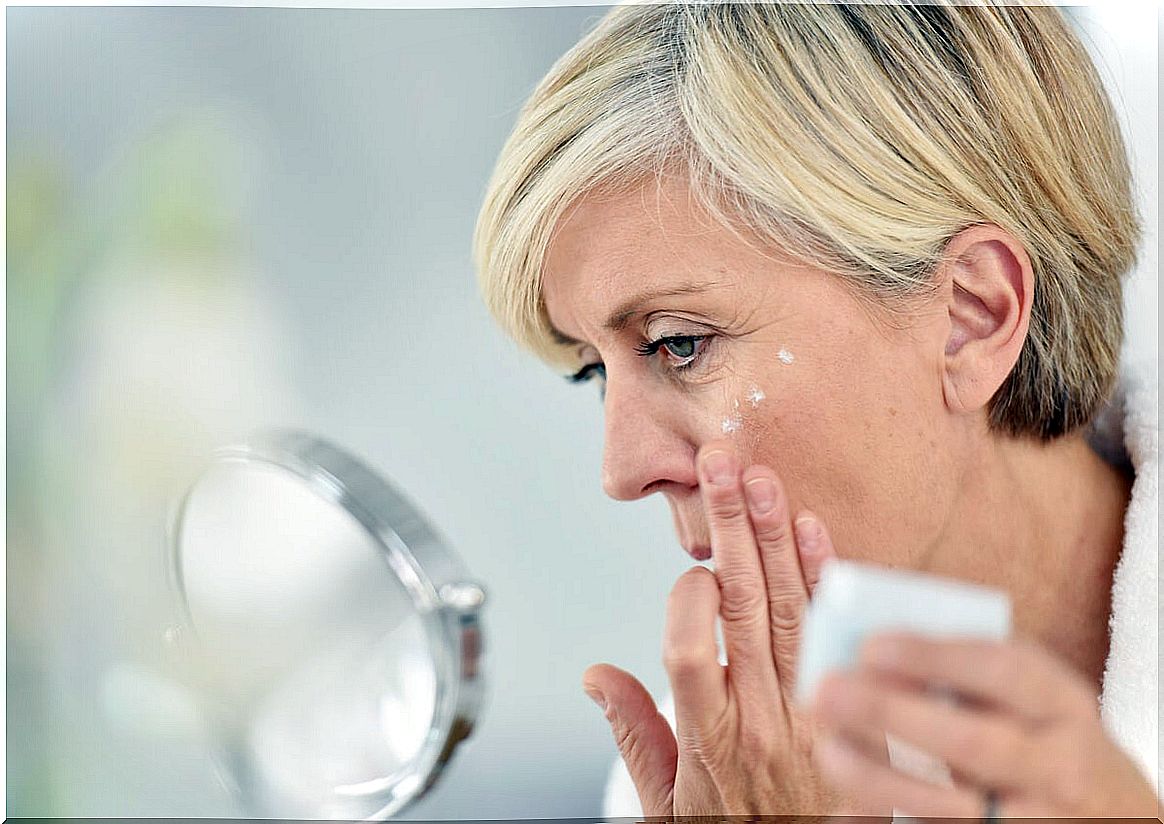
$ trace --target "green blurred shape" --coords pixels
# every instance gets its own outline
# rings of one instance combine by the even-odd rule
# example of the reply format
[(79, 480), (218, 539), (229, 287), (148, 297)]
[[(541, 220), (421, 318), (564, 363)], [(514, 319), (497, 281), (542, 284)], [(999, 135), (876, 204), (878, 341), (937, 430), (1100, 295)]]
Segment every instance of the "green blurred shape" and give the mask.
[(49, 401), (73, 353), (59, 342), (66, 338), (86, 296), (97, 295), (102, 283), (151, 276), (176, 259), (185, 265), (167, 268), (197, 285), (239, 275), (238, 259), (244, 221), (244, 189), (253, 159), (240, 111), (202, 106), (166, 118), (83, 178), (83, 186), (46, 147), (54, 144), (51, 134), (36, 142), (36, 148), (9, 146), (7, 165), (7, 541), (8, 699), (7, 816), (74, 816), (66, 776), (56, 764), (55, 751), (70, 744), (52, 713), (51, 678), (45, 653), (57, 584), (54, 577), (68, 549), (50, 545), (40, 519), (55, 506), (68, 506), (72, 464), (54, 461), (43, 445)]

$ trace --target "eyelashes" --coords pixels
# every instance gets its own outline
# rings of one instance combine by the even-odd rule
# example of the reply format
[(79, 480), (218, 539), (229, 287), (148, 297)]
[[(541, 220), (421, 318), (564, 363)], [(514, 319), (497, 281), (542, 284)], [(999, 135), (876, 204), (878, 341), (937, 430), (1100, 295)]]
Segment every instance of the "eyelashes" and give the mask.
[[(663, 352), (670, 362), (666, 367), (673, 372), (682, 372), (695, 366), (705, 353), (712, 335), (672, 335), (638, 344), (635, 348), (636, 354), (642, 357), (651, 358)], [(566, 376), (567, 380), (575, 384), (585, 383), (597, 377), (601, 380), (604, 389), (607, 375), (605, 364), (601, 362), (594, 362), (582, 366), (577, 373)]]
[(577, 373), (567, 376), (567, 380), (575, 384), (587, 382), (596, 376), (600, 377), (604, 382), (606, 378), (606, 372), (605, 365), (600, 362), (587, 364), (582, 367)]
[(645, 357), (651, 357), (664, 350), (668, 356), (675, 359), (671, 364), (671, 368), (676, 371), (680, 371), (691, 368), (703, 353), (710, 338), (708, 335), (675, 335), (658, 338), (654, 341), (641, 343), (635, 348), (638, 355)]
[(600, 362), (586, 364), (578, 372), (566, 377), (573, 384), (587, 383), (597, 376), (600, 380), (599, 386), (600, 394), (600, 400), (605, 402), (606, 380), (606, 369), (604, 364)]

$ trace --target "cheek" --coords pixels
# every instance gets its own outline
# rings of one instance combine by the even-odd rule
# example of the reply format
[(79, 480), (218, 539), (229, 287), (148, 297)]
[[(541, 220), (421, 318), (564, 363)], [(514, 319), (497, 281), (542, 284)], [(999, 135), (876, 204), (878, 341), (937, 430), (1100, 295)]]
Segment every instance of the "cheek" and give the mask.
[[(810, 508), (825, 520), (841, 555), (908, 567), (938, 532), (944, 486), (938, 434), (940, 422), (921, 380), (897, 370), (885, 371), (839, 364), (834, 368), (807, 370), (778, 395), (772, 391), (744, 423), (745, 460), (773, 467), (786, 484), (794, 516), (799, 509)], [(916, 506), (918, 500), (932, 501), (936, 506)]]

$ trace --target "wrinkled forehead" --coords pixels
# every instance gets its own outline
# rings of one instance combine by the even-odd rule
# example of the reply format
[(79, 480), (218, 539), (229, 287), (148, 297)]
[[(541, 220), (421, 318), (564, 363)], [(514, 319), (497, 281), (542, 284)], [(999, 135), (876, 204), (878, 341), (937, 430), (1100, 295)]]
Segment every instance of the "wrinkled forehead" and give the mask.
[(691, 297), (718, 289), (739, 288), (743, 274), (768, 261), (710, 215), (680, 182), (650, 181), (628, 191), (589, 195), (570, 207), (558, 223), (547, 252), (542, 279), (542, 298), (553, 326), (565, 332), (573, 325), (613, 321), (649, 296)]

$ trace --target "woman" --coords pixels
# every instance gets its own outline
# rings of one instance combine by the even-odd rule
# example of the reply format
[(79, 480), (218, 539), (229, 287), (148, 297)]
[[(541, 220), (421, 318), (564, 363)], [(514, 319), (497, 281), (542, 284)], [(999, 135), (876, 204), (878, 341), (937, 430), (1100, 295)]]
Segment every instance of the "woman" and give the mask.
[[(670, 503), (680, 543), (697, 559), (714, 558), (715, 572), (696, 566), (677, 580), (668, 604), (664, 656), (674, 695), (674, 732), (637, 679), (610, 666), (590, 667), (583, 686), (604, 709), (646, 815), (813, 813), (1022, 816), (1153, 815), (1157, 808), (1156, 389), (1120, 373), (1121, 277), (1131, 266), (1139, 234), (1122, 139), (1094, 68), (1059, 12), (1053, 8), (731, 5), (619, 7), (559, 62), (533, 93), (501, 155), (479, 221), (475, 249), (485, 298), (505, 329), (548, 362), (603, 387), (605, 418), (604, 490), (621, 501), (661, 492)], [(1006, 589), (1014, 602), (1015, 639), (1004, 643), (935, 642), (907, 636), (873, 638), (856, 669), (827, 678), (809, 707), (791, 700), (801, 616), (822, 563), (834, 555), (948, 576)], [(956, 705), (933, 697), (933, 683), (955, 690)], [(1099, 417), (1126, 430), (1105, 440)], [(718, 617), (728, 665), (716, 660)]]

